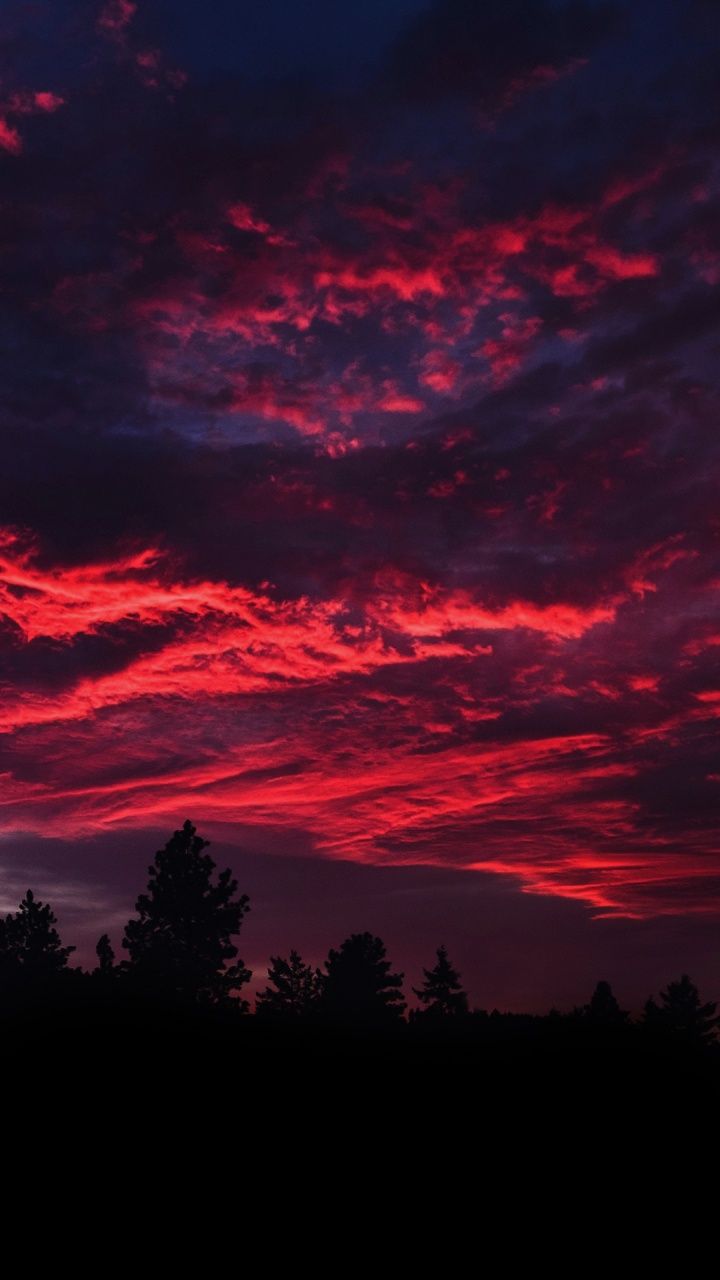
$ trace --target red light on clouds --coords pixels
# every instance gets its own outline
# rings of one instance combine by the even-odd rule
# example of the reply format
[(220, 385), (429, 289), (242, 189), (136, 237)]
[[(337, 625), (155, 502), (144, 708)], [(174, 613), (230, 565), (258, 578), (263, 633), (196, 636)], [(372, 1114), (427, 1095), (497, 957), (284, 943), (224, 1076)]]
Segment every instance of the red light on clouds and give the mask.
[[(394, 177), (402, 192), (395, 204), (334, 204), (333, 214), (350, 229), (359, 222), (368, 232), (363, 246), (324, 238), (313, 225), (326, 217), (326, 189), (312, 185), (299, 218), (275, 222), (246, 199), (218, 209), (203, 228), (185, 226), (181, 215), (168, 228), (192, 275), (176, 286), (166, 281), (158, 294), (132, 295), (122, 322), (134, 325), (158, 398), (216, 397), (215, 410), (256, 413), (270, 421), (283, 422), (302, 435), (350, 430), (357, 415), (392, 413), (419, 414), (426, 408), (425, 389), (443, 397), (481, 380), (488, 364), (498, 386), (510, 381), (552, 332), (538, 314), (524, 311), (528, 292), (539, 284), (584, 314), (615, 282), (654, 277), (661, 265), (657, 254), (622, 249), (604, 223), (605, 211), (622, 201), (620, 194), (597, 206), (573, 207), (547, 203), (537, 211), (499, 221), (466, 222), (461, 208), (462, 186), (452, 186), (440, 193), (408, 171)], [(420, 345), (403, 379), (385, 390), (388, 376), (347, 366), (341, 374), (343, 404), (336, 403), (331, 390), (339, 375), (319, 367), (312, 328), (319, 320), (340, 328), (366, 317), (390, 335), (411, 331)], [(249, 385), (238, 343), (281, 353), (293, 372), (264, 372), (262, 385)], [(226, 234), (229, 226), (257, 238), (255, 252), (239, 249)], [(182, 343), (183, 363), (179, 363), (167, 338), (172, 335)], [(195, 350), (194, 373), (189, 378), (187, 352)], [(144, 253), (155, 252), (150, 239)]]
[(116, 37), (120, 36), (129, 25), (137, 10), (137, 4), (130, 0), (107, 0), (98, 19), (98, 28), (104, 33)]
[(18, 155), (22, 149), (22, 140), (18, 131), (8, 124), (7, 121), (0, 119), (0, 147), (14, 155)]
[(242, 42), (219, 49), (212, 6), (179, 5), (168, 41), (188, 70), (173, 67), (161, 43), (172, 5), (100, 0), (81, 31), (60, 6), (52, 81), (44, 79), (45, 37), (9, 39), (20, 60), (0, 85), (0, 289), (7, 326), (2, 487), (0, 566), (2, 812), (7, 829), (69, 834), (178, 821), (178, 815), (290, 834), (328, 858), (479, 868), (514, 877), (521, 887), (629, 915), (718, 909), (707, 871), (717, 854), (718, 617), (716, 387), (718, 244), (712, 110), (717, 61), (711, 40), (691, 82), (669, 42), (670, 14), (646, 44), (607, 22), (607, 6), (526, 4), (537, 17), (520, 34), (501, 6), (439, 4), (415, 19), (341, 88), (311, 68), (302, 83), (275, 65), (246, 67)]
[[(646, 769), (648, 744), (670, 739), (716, 715), (717, 692), (699, 691), (688, 705), (655, 709), (659, 679), (654, 673), (614, 673), (611, 635), (625, 633), (644, 600), (628, 589), (584, 607), (513, 600), (487, 607), (466, 592), (441, 589), (394, 570), (366, 582), (359, 623), (353, 594), (325, 601), (285, 600), (218, 580), (183, 580), (169, 561), (153, 548), (82, 566), (47, 568), (12, 530), (6, 532), (0, 565), (2, 614), (16, 630), (18, 652), (31, 658), (38, 645), (51, 643), (70, 653), (83, 637), (97, 635), (124, 656), (113, 671), (71, 677), (59, 687), (39, 687), (36, 680), (6, 691), (0, 728), (16, 765), (1, 802), (8, 830), (33, 826), (66, 834), (169, 821), (182, 809), (200, 807), (208, 824), (234, 819), (307, 831), (317, 852), (329, 857), (478, 867), (512, 875), (528, 890), (580, 899), (601, 909), (636, 914), (669, 909), (677, 883), (700, 874), (709, 833), (696, 841), (679, 864), (665, 839), (644, 830), (639, 802), (623, 792)], [(610, 720), (600, 732), (533, 733), (509, 728), (548, 698), (613, 706), (620, 726), (626, 689), (636, 708), (646, 706), (655, 721), (629, 738)], [(678, 562), (670, 547), (653, 547), (644, 557), (658, 590)], [(46, 759), (41, 782), (26, 768), (38, 755)]]

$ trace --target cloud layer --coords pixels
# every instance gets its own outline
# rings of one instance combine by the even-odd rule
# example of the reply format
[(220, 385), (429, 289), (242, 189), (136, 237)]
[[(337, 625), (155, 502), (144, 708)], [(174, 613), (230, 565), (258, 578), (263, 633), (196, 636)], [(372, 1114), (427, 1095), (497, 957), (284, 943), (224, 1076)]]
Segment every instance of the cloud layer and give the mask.
[(206, 20), (187, 3), (174, 26), (169, 4), (112, 0), (101, 6), (8, 7), (0, 34), (10, 66), (0, 103), (0, 322), (3, 326), (0, 764), (4, 829), (68, 836), (182, 820), (267, 826), (273, 841), (301, 830), (316, 853), (367, 863), (440, 865), (509, 874), (528, 890), (580, 900), (605, 913), (717, 912), (720, 672), (717, 349), (720, 329), (716, 61), (720, 22), (703, 4), (567, 4), (522, 0), (501, 7), (455, 0), (400, 6), (394, 27), (370, 7), (356, 62), (344, 78), (334, 43), (279, 47), (275, 69), (234, 65), (205, 27), (194, 56), (187, 33)]

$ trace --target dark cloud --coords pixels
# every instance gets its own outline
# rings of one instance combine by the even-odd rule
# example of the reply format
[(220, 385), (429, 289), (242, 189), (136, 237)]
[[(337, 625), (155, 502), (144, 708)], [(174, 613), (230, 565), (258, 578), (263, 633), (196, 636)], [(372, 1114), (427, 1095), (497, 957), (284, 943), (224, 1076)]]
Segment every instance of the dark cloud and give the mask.
[(569, 60), (586, 56), (598, 42), (621, 30), (621, 7), (613, 4), (591, 5), (578, 0), (555, 7), (540, 0), (511, 0), (499, 7), (486, 0), (436, 0), (396, 42), (390, 57), (390, 68), (400, 93), (414, 103), (433, 102), (446, 97), (465, 96), (485, 106), (498, 107), (509, 92), (522, 92), (537, 77), (558, 75)]

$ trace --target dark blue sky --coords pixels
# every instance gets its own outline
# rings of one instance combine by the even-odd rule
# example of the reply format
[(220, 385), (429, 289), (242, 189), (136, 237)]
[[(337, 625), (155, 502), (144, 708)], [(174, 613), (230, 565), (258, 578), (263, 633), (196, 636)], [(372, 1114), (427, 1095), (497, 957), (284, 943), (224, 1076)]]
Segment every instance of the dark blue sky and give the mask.
[(378, 70), (384, 51), (406, 23), (429, 6), (421, 0), (367, 0), (363, 4), (348, 5), (332, 0), (265, 0), (261, 5), (244, 0), (214, 0), (201, 7), (193, 0), (177, 0), (157, 6), (167, 51), (184, 66), (192, 66), (194, 75), (211, 77), (222, 73), (235, 75), (254, 84), (297, 74), (319, 80), (325, 85), (340, 88)]

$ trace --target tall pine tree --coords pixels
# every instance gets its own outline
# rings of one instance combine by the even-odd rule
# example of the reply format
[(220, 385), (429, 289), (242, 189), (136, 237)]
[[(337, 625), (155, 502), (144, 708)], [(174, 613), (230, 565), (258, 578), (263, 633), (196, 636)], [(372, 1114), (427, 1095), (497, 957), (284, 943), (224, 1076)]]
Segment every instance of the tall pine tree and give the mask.
[(339, 950), (331, 950), (325, 963), (326, 973), (322, 976), (321, 1010), (334, 1021), (351, 1024), (378, 1024), (392, 1022), (402, 1017), (406, 1007), (402, 992), (403, 973), (391, 973), (391, 963), (386, 958), (386, 949), (381, 939), (366, 932), (352, 935), (343, 942)]
[[(138, 919), (127, 922), (122, 944), (130, 956), (123, 969), (151, 989), (194, 1003), (208, 1004), (229, 1003), (233, 993), (249, 981), (251, 974), (240, 959), (232, 965), (239, 951), (231, 939), (239, 933), (243, 919), (249, 909), (247, 896), (236, 897), (238, 885), (228, 868), (214, 880), (215, 862), (203, 851), (210, 843), (199, 837), (191, 823), (187, 821), (156, 855), (154, 865), (149, 868), (148, 892), (139, 897), (136, 904)], [(235, 1006), (245, 1012), (248, 1002), (235, 1000)]]

